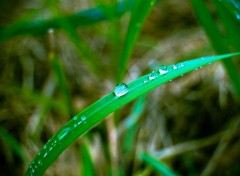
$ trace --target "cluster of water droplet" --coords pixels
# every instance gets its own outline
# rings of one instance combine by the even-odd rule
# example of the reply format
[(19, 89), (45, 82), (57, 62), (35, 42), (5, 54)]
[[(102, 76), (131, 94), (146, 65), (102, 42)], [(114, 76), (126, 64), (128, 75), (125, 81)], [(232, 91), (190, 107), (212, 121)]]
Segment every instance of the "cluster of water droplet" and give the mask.
[(55, 147), (57, 146), (58, 140), (56, 139), (54, 140), (49, 140), (47, 144), (44, 145), (42, 149), (38, 154), (35, 160), (33, 160), (31, 164), (30, 164), (28, 169), (30, 174), (30, 175), (34, 175), (34, 173), (38, 171), (43, 164), (43, 161), (42, 160), (48, 156), (49, 152), (51, 152), (54, 148)]
[(73, 119), (73, 127), (67, 127), (60, 129), (60, 130), (57, 135), (57, 137), (56, 139), (52, 139), (47, 142), (43, 147), (42, 149), (38, 154), (35, 160), (30, 164), (28, 169), (30, 173), (30, 175), (34, 175), (34, 173), (38, 171), (38, 170), (42, 165), (43, 161), (41, 160), (44, 160), (55, 147), (57, 147), (57, 145), (61, 144), (61, 140), (65, 138), (65, 137), (71, 133), (72, 133), (73, 129), (77, 127), (81, 124), (87, 123), (86, 122), (87, 117), (85, 116), (74, 116)]

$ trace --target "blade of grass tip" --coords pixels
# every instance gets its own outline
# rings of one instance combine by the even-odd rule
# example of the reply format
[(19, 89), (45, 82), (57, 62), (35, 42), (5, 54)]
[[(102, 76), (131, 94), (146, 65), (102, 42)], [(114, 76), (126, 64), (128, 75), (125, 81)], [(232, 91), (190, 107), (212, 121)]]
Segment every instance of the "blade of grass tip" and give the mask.
[(142, 160), (147, 164), (153, 167), (158, 173), (163, 175), (166, 176), (176, 176), (177, 174), (175, 173), (166, 166), (161, 162), (157, 160), (157, 159), (153, 157), (148, 154), (145, 153), (141, 153), (139, 156), (141, 160)]
[[(20, 23), (18, 22), (8, 27), (2, 28), (0, 30), (0, 42), (8, 39), (15, 36), (20, 35), (41, 35), (45, 34), (47, 30), (51, 28), (53, 29), (57, 29), (61, 27), (58, 21), (64, 20), (68, 21), (76, 27), (79, 26), (85, 26), (92, 25), (99, 22), (107, 20), (106, 16), (103, 13), (100, 8), (91, 8), (93, 9), (89, 9), (78, 12), (76, 14), (67, 16), (65, 17), (57, 17), (52, 19), (46, 20), (42, 20), (42, 19), (34, 21), (28, 20), (24, 20), (24, 21)], [(115, 8), (117, 5), (117, 13), (114, 13), (114, 17), (113, 15), (112, 18), (117, 18), (121, 16), (132, 8), (133, 0), (126, 6), (126, 2), (129, 0), (124, 0), (126, 1), (118, 2), (119, 3), (113, 5), (113, 7), (106, 7), (109, 8)]]
[(145, 18), (146, 18), (156, 1), (157, 0), (147, 0), (149, 1), (143, 0), (135, 0), (132, 11), (131, 12), (131, 18), (129, 23), (128, 30), (126, 36), (125, 43), (122, 54), (120, 59), (120, 63), (119, 70), (117, 74), (117, 82), (121, 82), (125, 73), (127, 65), (127, 63), (134, 45), (139, 34)]
[[(203, 1), (193, 0), (192, 1), (192, 5), (197, 16), (200, 22), (204, 28), (212, 45), (218, 53), (227, 53), (229, 48), (228, 44), (225, 39), (222, 35), (216, 23), (213, 19), (206, 5)], [(229, 77), (233, 85), (235, 92), (239, 101), (240, 97), (240, 85), (239, 74), (236, 67), (231, 59), (227, 59), (229, 60), (224, 60), (223, 63), (225, 67)]]
[(29, 166), (25, 174), (27, 176), (35, 176), (42, 175), (46, 170), (57, 158), (68, 146), (80, 136), (85, 133), (102, 120), (108, 115), (131, 101), (140, 96), (169, 81), (186, 73), (213, 62), (219, 60), (235, 56), (240, 55), (240, 53), (229, 54), (204, 57), (196, 59), (190, 60), (176, 64), (167, 66), (162, 66), (157, 70), (149, 74), (143, 76), (131, 82), (127, 85), (121, 84), (115, 87), (114, 91), (108, 94), (91, 105), (75, 116), (58, 131), (43, 147)]
[(4, 129), (0, 127), (0, 138), (2, 138), (7, 145), (8, 143), (9, 148), (11, 149), (13, 153), (17, 155), (19, 159), (23, 160), (21, 161), (26, 161), (26, 159), (24, 155), (24, 152), (19, 143), (15, 138)]

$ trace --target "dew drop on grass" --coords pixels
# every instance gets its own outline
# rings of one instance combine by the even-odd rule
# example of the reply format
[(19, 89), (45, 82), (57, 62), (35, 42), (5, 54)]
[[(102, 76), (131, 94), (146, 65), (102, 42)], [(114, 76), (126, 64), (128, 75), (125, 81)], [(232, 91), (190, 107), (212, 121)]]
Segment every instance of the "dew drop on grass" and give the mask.
[(155, 73), (153, 72), (149, 74), (149, 80), (151, 80), (155, 79)]
[(68, 135), (71, 130), (71, 128), (69, 127), (67, 128), (65, 128), (61, 130), (57, 136), (59, 140), (61, 140), (67, 135)]
[(176, 70), (177, 68), (177, 66), (175, 65), (173, 65), (173, 70)]
[(167, 66), (161, 66), (159, 69), (160, 76), (161, 75), (163, 75), (167, 73), (168, 71)]
[(77, 114), (76, 116), (73, 117), (73, 120), (77, 120), (78, 118)]
[(118, 84), (114, 89), (114, 94), (118, 97), (120, 97), (128, 93), (129, 91), (128, 86), (126, 84), (122, 83)]
[(84, 121), (86, 120), (86, 116), (81, 116), (81, 120)]
[(48, 154), (47, 152), (43, 155), (44, 159)]

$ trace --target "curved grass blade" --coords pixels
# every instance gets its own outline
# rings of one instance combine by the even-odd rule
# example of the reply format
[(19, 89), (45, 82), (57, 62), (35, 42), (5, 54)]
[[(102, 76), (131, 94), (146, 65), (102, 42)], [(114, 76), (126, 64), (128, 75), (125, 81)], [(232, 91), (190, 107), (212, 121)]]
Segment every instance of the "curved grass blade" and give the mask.
[(121, 57), (118, 75), (117, 80), (117, 82), (121, 82), (123, 78), (124, 74), (126, 70), (127, 63), (134, 45), (139, 34), (142, 28), (143, 23), (145, 19), (151, 10), (154, 5), (156, 1), (157, 0), (136, 0), (136, 4), (135, 2), (133, 7), (131, 19), (129, 24), (127, 33), (126, 37), (123, 51)]
[[(47, 30), (51, 28), (56, 29), (60, 28), (59, 21), (65, 20), (74, 25), (74, 27), (92, 25), (98, 22), (104, 21), (105, 20), (109, 20), (109, 17), (108, 17), (104, 14), (100, 8), (91, 8), (93, 9), (84, 10), (77, 13), (73, 15), (71, 15), (64, 17), (58, 17), (48, 20), (25, 21), (24, 22), (20, 27), (18, 23), (17, 23), (5, 28), (0, 29), (0, 41), (6, 40), (9, 38), (19, 35), (40, 35), (45, 34)], [(134, 2), (134, 0), (130, 0), (129, 4), (124, 1), (114, 4), (112, 8), (111, 6), (105, 8), (113, 9), (111, 8), (117, 9), (117, 10), (111, 18), (115, 18), (119, 17), (131, 9)]]
[(239, 21), (240, 21), (240, 1), (238, 0), (223, 0), (219, 1), (219, 2), (224, 5), (233, 16)]
[(179, 63), (174, 65), (163, 66), (151, 73), (143, 76), (131, 82), (127, 85), (124, 85), (124, 89), (119, 90), (124, 91), (121, 95), (117, 96), (112, 92), (108, 94), (91, 105), (75, 116), (56, 133), (43, 147), (29, 166), (28, 171), (24, 174), (27, 176), (37, 176), (42, 175), (45, 171), (57, 158), (66, 148), (80, 136), (102, 120), (108, 115), (138, 97), (169, 81), (195, 69), (218, 60), (240, 55), (240, 51), (239, 53), (221, 55), (204, 57)]
[[(201, 24), (204, 28), (212, 45), (216, 51), (220, 54), (229, 52), (229, 47), (230, 47), (228, 42), (226, 42), (226, 39), (221, 32), (220, 29), (217, 24), (214, 20), (205, 2), (196, 0), (192, 0), (192, 5), (197, 16), (198, 17)], [(238, 99), (240, 99), (240, 88), (239, 73), (237, 67), (230, 58), (227, 60), (223, 60), (223, 63), (227, 71), (229, 77), (232, 83)]]
[(154, 168), (158, 173), (163, 175), (166, 176), (175, 176), (178, 174), (176, 174), (161, 162), (157, 160), (157, 159), (153, 157), (148, 154), (144, 153), (141, 153), (139, 156), (141, 159), (142, 160), (146, 163)]
[(2, 138), (7, 145), (8, 143), (9, 148), (11, 149), (13, 153), (17, 155), (20, 160), (21, 158), (21, 161), (26, 161), (26, 159), (24, 155), (24, 152), (19, 143), (16, 139), (3, 128), (0, 127), (0, 138)]

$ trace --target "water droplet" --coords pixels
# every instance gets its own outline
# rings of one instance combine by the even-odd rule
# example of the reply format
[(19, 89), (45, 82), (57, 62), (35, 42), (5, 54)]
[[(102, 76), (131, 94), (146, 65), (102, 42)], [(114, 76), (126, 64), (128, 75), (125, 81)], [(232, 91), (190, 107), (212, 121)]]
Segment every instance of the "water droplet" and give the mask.
[(45, 158), (48, 154), (47, 152), (46, 152), (43, 157)]
[(50, 151), (54, 148), (52, 147), (50, 147), (49, 150)]
[(81, 121), (79, 121), (78, 124), (79, 125), (83, 122)]
[(199, 68), (195, 68), (196, 72), (198, 69)]
[(177, 68), (177, 66), (175, 65), (173, 65), (173, 70), (176, 70)]
[(166, 74), (168, 71), (167, 66), (161, 66), (159, 69), (160, 76), (161, 75)]
[(61, 140), (67, 135), (68, 135), (71, 130), (71, 128), (69, 127), (67, 128), (65, 128), (61, 130), (58, 134), (58, 136), (57, 136), (59, 140)]
[(73, 119), (73, 120), (77, 120), (78, 118), (78, 116), (74, 116)]
[(144, 80), (144, 84), (148, 82), (148, 80)]
[(81, 120), (84, 121), (87, 119), (86, 116), (81, 116)]
[(207, 63), (210, 65), (211, 65), (211, 62)]
[(153, 72), (149, 74), (149, 80), (151, 80), (155, 79), (155, 73)]
[(48, 147), (45, 145), (44, 144), (43, 149), (46, 149)]
[(77, 124), (72, 125), (75, 127), (73, 128), (77, 127)]
[(128, 86), (125, 84), (121, 83), (117, 85), (114, 89), (114, 94), (118, 97), (120, 97), (128, 93), (129, 91)]

